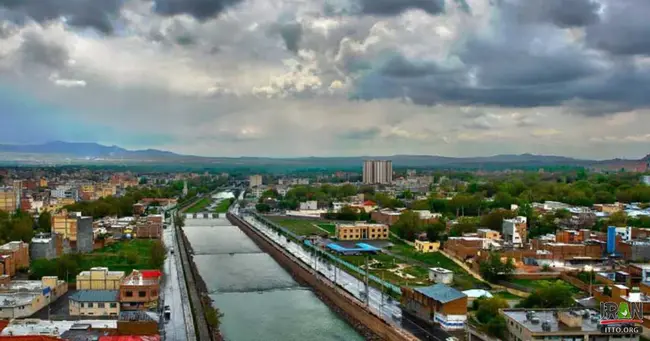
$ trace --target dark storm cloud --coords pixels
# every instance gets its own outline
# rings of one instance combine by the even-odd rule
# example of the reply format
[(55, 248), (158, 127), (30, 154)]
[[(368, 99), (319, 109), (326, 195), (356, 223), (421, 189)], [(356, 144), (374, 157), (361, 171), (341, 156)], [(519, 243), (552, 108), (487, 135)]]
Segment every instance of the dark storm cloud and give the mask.
[[(650, 1), (634, 8), (638, 13), (624, 5), (612, 9), (604, 22), (592, 16), (600, 8), (588, 1), (566, 1), (544, 0), (545, 5), (532, 14), (521, 9), (533, 2), (540, 6), (541, 0), (519, 2), (505, 1), (498, 2), (500, 13), (499, 20), (494, 22), (488, 34), (481, 32), (471, 34), (451, 51), (456, 62), (449, 64), (428, 60), (412, 60), (399, 55), (379, 61), (366, 61), (371, 68), (362, 72), (351, 97), (355, 99), (396, 98), (408, 97), (416, 104), (426, 105), (445, 104), (474, 105), (494, 105), (510, 107), (556, 106), (571, 102), (567, 109), (573, 113), (592, 116), (650, 106), (650, 98), (644, 92), (650, 85), (650, 68), (636, 65), (631, 59), (594, 53), (583, 45), (570, 40), (560, 27), (587, 25), (587, 41), (613, 53), (639, 53), (650, 52), (650, 25), (641, 25), (644, 13), (650, 13)], [(598, 30), (604, 30), (595, 37), (588, 38)], [(617, 39), (606, 28), (618, 33)], [(540, 12), (547, 18), (540, 22)], [(589, 105), (596, 100), (602, 105)], [(626, 41), (628, 36), (633, 44)]]
[(287, 50), (292, 52), (297, 53), (302, 36), (302, 27), (300, 23), (294, 22), (284, 24), (280, 25), (279, 29), (279, 33), (283, 40), (286, 46)]
[(411, 9), (420, 9), (432, 15), (443, 13), (445, 9), (445, 0), (357, 0), (362, 14), (385, 16), (394, 16)]
[(243, 0), (155, 0), (155, 10), (158, 14), (170, 16), (180, 14), (188, 14), (199, 20), (206, 20), (215, 17), (227, 8), (239, 4)]
[(603, 17), (599, 23), (586, 28), (586, 41), (592, 47), (610, 52), (614, 54), (625, 55), (650, 55), (650, 24), (648, 23), (650, 10), (650, 1), (644, 0), (609, 1), (603, 13)]
[(23, 36), (23, 43), (21, 44), (20, 51), (22, 56), (22, 60), (28, 63), (47, 67), (57, 69), (64, 67), (69, 59), (69, 55), (66, 48), (51, 41), (47, 41), (40, 35), (33, 33), (28, 33)]
[(0, 8), (4, 8), (10, 11), (10, 17), (15, 20), (22, 20), (29, 18), (41, 23), (50, 20), (54, 20), (64, 16), (67, 19), (67, 23), (72, 26), (93, 28), (103, 33), (108, 34), (113, 33), (113, 27), (112, 20), (118, 17), (121, 6), (121, 0), (103, 0), (99, 1), (89, 0), (0, 0)]
[(577, 27), (590, 25), (596, 23), (599, 19), (598, 12), (601, 6), (598, 2), (591, 0), (531, 0), (511, 2), (511, 0), (502, 0), (499, 5), (508, 11), (512, 11), (523, 22), (532, 22), (539, 21), (552, 23), (560, 27)]

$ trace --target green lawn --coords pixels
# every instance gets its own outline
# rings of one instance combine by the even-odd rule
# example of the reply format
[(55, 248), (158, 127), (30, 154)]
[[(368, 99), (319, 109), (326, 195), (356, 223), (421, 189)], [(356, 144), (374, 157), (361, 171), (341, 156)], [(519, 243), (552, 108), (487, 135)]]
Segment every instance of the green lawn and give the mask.
[(461, 290), (467, 290), (475, 288), (486, 288), (488, 285), (476, 279), (452, 260), (448, 258), (439, 252), (425, 253), (418, 252), (411, 246), (397, 239), (393, 238), (390, 240), (394, 245), (390, 250), (393, 254), (402, 256), (417, 261), (424, 263), (428, 266), (433, 267), (441, 267), (450, 270), (454, 272), (454, 282), (453, 286)]
[(207, 197), (205, 197), (200, 200), (186, 210), (185, 213), (196, 213), (204, 211), (207, 206), (209, 206), (211, 202), (211, 198)]
[[(131, 241), (118, 242), (83, 256), (79, 265), (84, 271), (93, 267), (107, 267), (111, 270), (118, 271), (124, 271), (129, 273), (134, 269), (148, 269), (152, 268), (149, 264), (150, 260), (151, 250), (153, 246), (154, 240), (140, 239), (129, 240)], [(133, 254), (138, 256), (131, 256), (133, 263), (128, 263), (127, 254)]]
[(523, 298), (506, 291), (498, 291), (500, 292), (492, 293), (494, 297), (497, 297), (502, 298), (506, 300), (520, 300)]
[[(88, 254), (73, 254), (51, 260), (43, 259), (38, 259), (31, 262), (30, 267), (30, 277), (38, 279), (43, 276), (53, 275), (57, 275), (62, 279), (68, 276), (68, 280), (74, 282), (76, 276), (79, 271), (88, 270), (93, 267), (107, 267), (112, 271), (123, 271), (127, 274), (131, 273), (133, 269), (152, 269), (151, 260), (152, 249), (156, 240), (140, 239), (133, 239), (135, 240), (117, 242), (104, 248), (96, 250)], [(65, 272), (66, 267), (72, 270)]]
[(525, 279), (510, 279), (509, 282), (522, 286), (528, 287), (534, 289), (538, 289), (556, 282), (559, 281), (570, 287), (573, 294), (578, 294), (583, 292), (578, 288), (565, 281), (558, 279), (543, 279), (539, 280)]
[(312, 220), (296, 219), (281, 217), (271, 217), (266, 218), (298, 235), (305, 236), (316, 234), (320, 235), (326, 233), (326, 232), (321, 229), (314, 224), (319, 221)]
[(232, 202), (232, 201), (228, 199), (224, 199), (216, 206), (215, 211), (217, 213), (226, 213), (228, 210)]
[(319, 223), (318, 226), (327, 231), (330, 235), (331, 236), (335, 236), (336, 234), (336, 225), (332, 223)]

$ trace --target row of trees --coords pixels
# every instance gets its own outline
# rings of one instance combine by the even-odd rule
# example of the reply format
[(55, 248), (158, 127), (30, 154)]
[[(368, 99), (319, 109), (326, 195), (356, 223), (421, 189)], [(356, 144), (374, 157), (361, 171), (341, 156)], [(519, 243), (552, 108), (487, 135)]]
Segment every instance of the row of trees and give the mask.
[(51, 228), (51, 215), (49, 212), (45, 211), (41, 213), (35, 222), (34, 218), (29, 214), (18, 210), (14, 212), (10, 212), (0, 211), (0, 243), (3, 244), (7, 242), (21, 240), (25, 242), (30, 242), (35, 233), (42, 232), (50, 232)]

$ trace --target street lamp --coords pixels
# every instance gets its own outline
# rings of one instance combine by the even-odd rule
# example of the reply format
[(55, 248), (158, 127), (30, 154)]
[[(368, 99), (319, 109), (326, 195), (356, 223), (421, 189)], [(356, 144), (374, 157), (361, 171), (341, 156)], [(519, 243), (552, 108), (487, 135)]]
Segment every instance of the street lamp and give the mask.
[(590, 265), (586, 265), (584, 268), (585, 271), (588, 271), (590, 281), (589, 292), (591, 298), (593, 296), (592, 292), (593, 282), (593, 267)]

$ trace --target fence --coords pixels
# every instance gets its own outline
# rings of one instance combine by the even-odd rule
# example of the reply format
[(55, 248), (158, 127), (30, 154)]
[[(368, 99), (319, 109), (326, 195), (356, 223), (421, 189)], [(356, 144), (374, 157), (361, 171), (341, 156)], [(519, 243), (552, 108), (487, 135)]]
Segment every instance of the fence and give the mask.
[[(401, 289), (398, 287), (364, 271), (364, 270), (329, 253), (324, 251), (305, 239), (303, 245), (310, 251), (317, 254), (323, 255), (331, 261), (362, 276), (368, 275), (368, 279), (378, 284), (383, 288), (387, 288), (399, 295), (401, 295)], [(255, 218), (259, 221), (275, 230), (277, 230), (295, 240), (303, 241), (304, 237), (298, 235), (290, 231), (285, 228), (274, 223), (256, 213), (252, 213)]]

